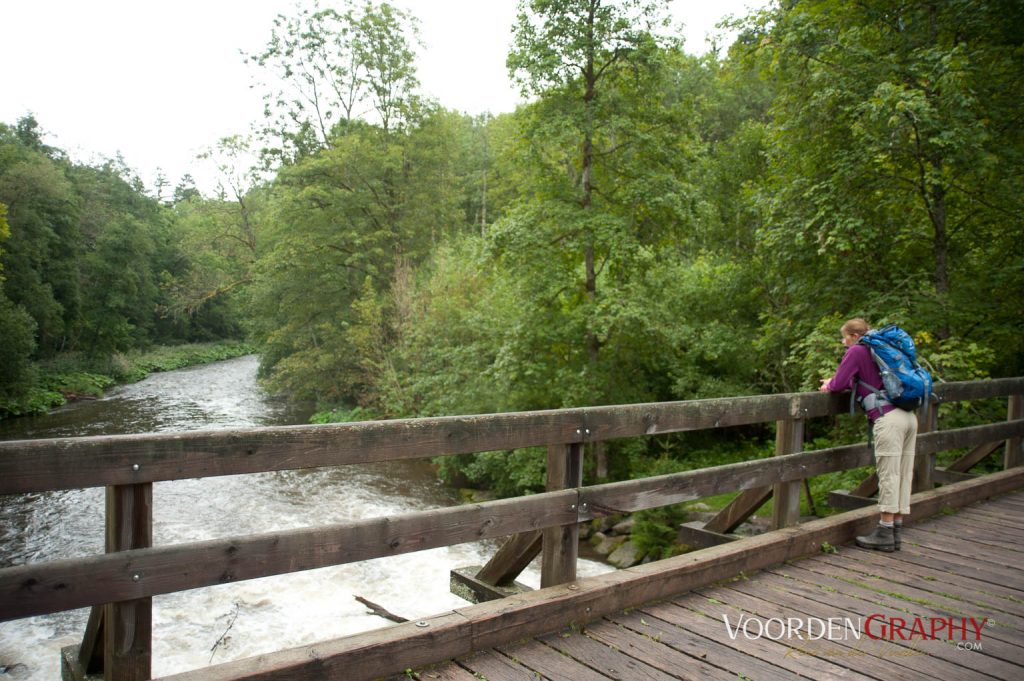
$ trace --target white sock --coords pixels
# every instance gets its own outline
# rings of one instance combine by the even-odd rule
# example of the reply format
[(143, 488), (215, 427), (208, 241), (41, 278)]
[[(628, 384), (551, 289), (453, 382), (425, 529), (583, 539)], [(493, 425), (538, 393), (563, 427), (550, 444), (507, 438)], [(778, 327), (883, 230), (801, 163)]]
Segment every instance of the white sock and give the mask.
[(894, 523), (890, 521), (891, 522), (881, 521), (880, 519), (879, 524), (880, 526), (888, 528), (892, 528), (894, 525)]

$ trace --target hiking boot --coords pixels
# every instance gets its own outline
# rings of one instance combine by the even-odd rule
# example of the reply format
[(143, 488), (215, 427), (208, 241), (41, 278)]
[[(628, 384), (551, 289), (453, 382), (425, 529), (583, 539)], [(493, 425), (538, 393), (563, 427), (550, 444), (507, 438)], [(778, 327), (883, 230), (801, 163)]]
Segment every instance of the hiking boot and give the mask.
[(893, 536), (894, 532), (892, 527), (885, 527), (879, 524), (872, 534), (864, 536), (857, 536), (855, 540), (857, 545), (863, 548), (888, 552), (893, 552), (895, 549)]
[(898, 552), (901, 548), (901, 541), (902, 523), (898, 522), (895, 522), (893, 528), (893, 536), (894, 550)]

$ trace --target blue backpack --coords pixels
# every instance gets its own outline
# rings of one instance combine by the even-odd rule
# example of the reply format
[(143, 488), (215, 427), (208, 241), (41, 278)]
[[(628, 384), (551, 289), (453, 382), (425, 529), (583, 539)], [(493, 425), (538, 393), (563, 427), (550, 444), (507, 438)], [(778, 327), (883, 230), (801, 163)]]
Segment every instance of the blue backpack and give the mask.
[(860, 382), (873, 393), (870, 397), (865, 398), (862, 405), (866, 410), (876, 408), (879, 402), (887, 402), (899, 408), (910, 411), (923, 405), (926, 414), (929, 403), (934, 396), (932, 392), (932, 376), (918, 362), (915, 343), (909, 334), (896, 325), (890, 325), (878, 330), (869, 330), (858, 342), (867, 346), (880, 371), (883, 383), (883, 391)]

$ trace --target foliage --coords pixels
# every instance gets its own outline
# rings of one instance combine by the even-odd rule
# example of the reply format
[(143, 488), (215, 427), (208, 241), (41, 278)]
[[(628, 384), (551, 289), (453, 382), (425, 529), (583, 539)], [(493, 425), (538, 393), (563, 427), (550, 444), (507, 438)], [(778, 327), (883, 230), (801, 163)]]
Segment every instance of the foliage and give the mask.
[(277, 15), (271, 38), (263, 52), (246, 56), (246, 60), (259, 68), (269, 81), (283, 84), (264, 94), (264, 113), (267, 123), (262, 132), (266, 145), (262, 152), (266, 160), (292, 162), (333, 146), (336, 132), (362, 116), (364, 107), (369, 106), (386, 132), (400, 127), (417, 104), (411, 94), (417, 85), (413, 63), (412, 43), (418, 40), (415, 18), (386, 2), (376, 4), (371, 0), (358, 4), (350, 0), (341, 4), (341, 9), (321, 8), (316, 0), (307, 6), (296, 6), (296, 16)]
[(63, 405), (69, 399), (102, 396), (106, 390), (117, 384), (137, 382), (152, 373), (228, 359), (252, 353), (254, 348), (251, 344), (235, 341), (217, 342), (168, 346), (156, 346), (144, 351), (136, 350), (103, 358), (81, 353), (64, 353), (32, 366), (32, 372), (28, 385), (16, 393), (0, 394), (0, 418), (14, 416), (44, 413), (49, 409)]

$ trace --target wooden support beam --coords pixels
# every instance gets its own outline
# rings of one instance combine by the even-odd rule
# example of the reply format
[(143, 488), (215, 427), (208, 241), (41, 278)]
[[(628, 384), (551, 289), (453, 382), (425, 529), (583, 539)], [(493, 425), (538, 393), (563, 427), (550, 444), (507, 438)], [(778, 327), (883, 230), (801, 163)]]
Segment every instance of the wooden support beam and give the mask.
[[(934, 489), (935, 484), (933, 478), (936, 456), (934, 452), (923, 452), (917, 446), (912, 486), (913, 493)], [(918, 437), (938, 431), (938, 422), (939, 404), (930, 404), (926, 415), (919, 414)]]
[[(719, 534), (728, 534), (754, 514), (767, 500), (778, 494), (773, 512), (773, 527), (785, 527), (796, 523), (799, 517), (800, 479), (778, 483), (772, 486), (745, 490), (733, 500), (715, 516), (705, 524), (704, 529)], [(777, 421), (776, 455), (797, 453), (803, 450), (803, 435), (804, 431), (802, 419), (786, 419)]]
[[(802, 480), (793, 480), (776, 483), (773, 487), (772, 495), (774, 500), (773, 507), (773, 529), (795, 525), (799, 522), (800, 510), (800, 499)], [(776, 447), (775, 453), (777, 456), (797, 453), (803, 451), (804, 430), (804, 419), (785, 419), (777, 422)]]
[(693, 521), (679, 525), (677, 536), (677, 540), (681, 543), (685, 544), (693, 549), (702, 549), (739, 540), (738, 536), (719, 533), (710, 531), (704, 528), (704, 524), (700, 521)]
[(479, 568), (474, 566), (450, 570), (450, 592), (472, 603), (479, 603), (499, 599), (532, 590), (529, 586), (516, 582), (502, 586), (496, 586), (480, 580), (477, 572)]
[[(790, 559), (819, 552), (824, 542), (837, 547), (870, 530), (877, 521), (876, 509), (862, 509), (809, 522), (708, 549), (539, 590), (504, 599), (470, 606), (417, 621), (231, 662), (167, 677), (161, 681), (297, 681), (315, 678), (360, 681), (383, 677), (529, 637), (557, 631), (571, 624), (584, 624), (610, 614), (711, 584), (726, 576), (762, 569)], [(1024, 467), (913, 495), (914, 514), (907, 524), (918, 522), (947, 508), (957, 508), (1024, 487)]]
[(92, 606), (82, 643), (77, 654), (78, 662), (86, 674), (91, 674), (102, 671), (104, 654), (103, 649), (103, 643), (105, 639), (104, 628), (104, 615), (106, 608), (102, 605)]
[(849, 495), (865, 498), (869, 498), (878, 492), (878, 479), (877, 472), (872, 471), (858, 486), (849, 492)]
[(542, 533), (539, 529), (514, 535), (505, 542), (488, 562), (475, 576), (478, 581), (494, 586), (504, 586), (512, 583), (542, 550)]
[(974, 448), (964, 455), (947, 466), (945, 470), (952, 472), (966, 473), (972, 468), (998, 449), (1003, 446), (1004, 442), (1000, 441), (998, 442), (984, 443)]
[(845, 490), (836, 490), (830, 492), (828, 496), (828, 502), (831, 507), (846, 510), (854, 510), (869, 506), (873, 506), (878, 503), (877, 499), (856, 495)]
[[(152, 646), (152, 597), (106, 604), (103, 619), (104, 643), (104, 681), (143, 681), (151, 678)], [(152, 483), (108, 487), (106, 499), (106, 551), (111, 553), (152, 547)], [(141, 573), (134, 573), (132, 579), (142, 579)]]
[(936, 468), (933, 475), (934, 481), (939, 484), (946, 485), (964, 481), (978, 477), (977, 475), (963, 472), (959, 472), (941, 468)]
[[(1022, 447), (1022, 438), (1018, 436), (1006, 439), (1006, 447), (1004, 451), (1004, 460), (1003, 464), (1004, 470), (1019, 466), (1024, 465), (1024, 447)], [(1014, 394), (1009, 397), (1008, 402), (1008, 415), (1007, 420), (1011, 421), (1024, 419), (1024, 394)]]
[[(578, 521), (563, 525), (542, 530), (542, 561), (541, 588), (569, 582), (575, 580), (578, 554), (579, 525)], [(552, 445), (548, 447), (547, 466), (547, 491), (558, 491), (582, 487), (582, 466), (583, 444), (579, 442), (566, 445)]]
[(773, 486), (764, 486), (743, 491), (715, 516), (705, 524), (704, 529), (716, 533), (727, 534), (733, 531), (746, 520), (772, 496)]

